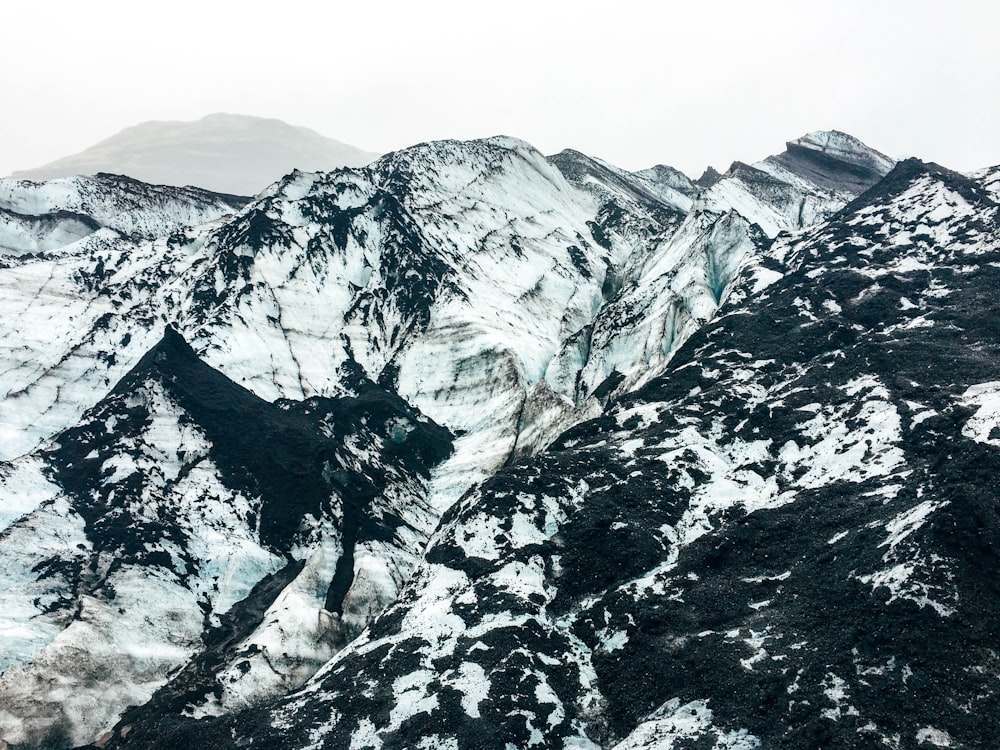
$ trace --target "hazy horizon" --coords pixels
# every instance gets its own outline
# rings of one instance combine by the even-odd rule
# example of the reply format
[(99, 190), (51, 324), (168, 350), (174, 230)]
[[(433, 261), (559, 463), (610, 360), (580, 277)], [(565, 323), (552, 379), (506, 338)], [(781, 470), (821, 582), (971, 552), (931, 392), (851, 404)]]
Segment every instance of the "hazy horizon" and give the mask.
[(723, 171), (734, 159), (751, 162), (782, 150), (786, 141), (816, 130), (842, 129), (892, 157), (918, 156), (964, 172), (1000, 162), (1000, 50), (991, 39), (1000, 19), (1000, 9), (975, 2), (844, 2), (833, 10), (782, 0), (756, 3), (716, 2), (691, 6), (626, 3), (613, 10), (601, 3), (508, 3), (496, 10), (469, 11), (467, 5), (440, 0), (419, 5), (391, 2), (320, 8), (294, 0), (277, 12), (262, 2), (202, 4), (181, 0), (167, 14), (113, 0), (84, 5), (60, 0), (49, 5), (7, 8), (8, 28), (20, 30), (0, 51), (0, 75), (12, 113), (0, 123), (0, 174), (34, 168), (81, 151), (131, 126), (152, 120), (195, 120), (218, 111), (276, 118), (367, 151), (386, 152), (428, 140), (508, 134), (523, 139), (548, 154), (571, 147), (630, 170), (666, 163), (696, 177), (709, 165)]

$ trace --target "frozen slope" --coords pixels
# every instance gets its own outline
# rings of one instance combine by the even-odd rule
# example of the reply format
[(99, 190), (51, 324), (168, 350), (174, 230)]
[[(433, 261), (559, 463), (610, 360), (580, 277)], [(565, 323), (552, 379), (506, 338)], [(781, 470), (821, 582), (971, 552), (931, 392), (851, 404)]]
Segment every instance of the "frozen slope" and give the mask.
[[(666, 204), (644, 179), (568, 151), (549, 162), (521, 141), (498, 139), (427, 144), (386, 156), (368, 168), (322, 174), (292, 173), (235, 216), (212, 229), (176, 231), (136, 247), (97, 235), (72, 258), (42, 258), (0, 269), (0, 279), (8, 290), (4, 341), (32, 343), (28, 350), (16, 345), (4, 354), (2, 422), (10, 426), (3, 455), (15, 455), (72, 423), (87, 405), (84, 392), (100, 393), (137, 361), (168, 324), (174, 324), (212, 364), (267, 399), (337, 393), (338, 367), (354, 360), (372, 377), (396, 385), (403, 396), (455, 430), (474, 431), (470, 397), (492, 415), (477, 449), (503, 461), (523, 431), (522, 448), (542, 445), (562, 426), (595, 408), (591, 397), (609, 377), (635, 382), (637, 370), (655, 370), (722, 300), (734, 268), (764, 245), (758, 215), (702, 208), (684, 214), (687, 198)], [(56, 333), (37, 334), (42, 320), (56, 323)], [(517, 382), (517, 388), (495, 387), (501, 381)], [(710, 189), (738, 179), (730, 175)]]
[(39, 167), (14, 173), (15, 178), (43, 180), (103, 172), (125, 175), (144, 182), (177, 186), (194, 186), (235, 195), (255, 195), (268, 185), (294, 169), (330, 170), (345, 166), (363, 166), (379, 156), (323, 136), (308, 128), (293, 126), (279, 120), (219, 113), (194, 121), (152, 121), (131, 127), (81, 152)]
[[(672, 169), (661, 167), (631, 175), (630, 199), (649, 208), (652, 195), (668, 198), (677, 215), (668, 232), (631, 231), (632, 236), (640, 235), (637, 250), (616, 269), (616, 292), (581, 336), (571, 339), (549, 367), (549, 379), (559, 383), (555, 390), (578, 400), (594, 392), (603, 398), (628, 391), (656, 376), (686, 339), (712, 316), (725, 299), (740, 265), (759, 256), (778, 233), (802, 231), (830, 217), (891, 169), (892, 161), (849, 135), (831, 131), (808, 134), (787, 144), (787, 151), (751, 166), (737, 163), (700, 191)], [(621, 181), (623, 176), (594, 161), (588, 170), (582, 158), (570, 159), (565, 152), (552, 159), (577, 184), (600, 195), (598, 186)], [(635, 210), (623, 215), (616, 201), (603, 204), (604, 225), (621, 225), (641, 212)]]
[[(73, 421), (86, 406), (85, 391), (100, 393), (142, 356), (167, 323), (174, 324), (212, 364), (267, 399), (337, 393), (343, 365), (356, 361), (370, 377), (396, 386), (402, 395), (456, 429), (496, 433), (481, 446), (495, 466), (511, 451), (525, 393), (539, 381), (562, 341), (587, 325), (601, 304), (609, 251), (593, 242), (588, 224), (597, 211), (592, 198), (574, 188), (532, 148), (507, 138), (480, 142), (430, 144), (386, 157), (369, 169), (340, 171), (324, 175), (293, 173), (234, 218), (215, 228), (177, 233), (135, 249), (109, 242), (80, 257), (39, 259), (2, 269), (11, 310), (6, 341), (34, 342), (31, 352), (12, 347), (4, 370), (7, 418), (10, 451), (23, 452)], [(67, 297), (75, 310), (55, 334), (38, 335), (39, 321), (65, 319)]]
[[(230, 599), (259, 618), (233, 636), (222, 621), (204, 621), (200, 588), (145, 556), (126, 566), (136, 586), (146, 572), (160, 588), (150, 612), (118, 593), (112, 605), (100, 590), (88, 599), (102, 619), (96, 631), (69, 623), (61, 612), (76, 605), (75, 580), (41, 584), (32, 574), (43, 561), (29, 554), (7, 591), (21, 618), (9, 626), (27, 638), (6, 678), (6, 738), (16, 743), (66, 733), (75, 740), (92, 739), (128, 703), (145, 703), (199, 716), (237, 708), (292, 689), (397, 594), (441, 508), (506, 460), (516, 441), (526, 396), (561, 337), (597, 309), (605, 264), (582, 235), (593, 212), (590, 198), (566, 184), (557, 171), (526, 145), (503, 139), (475, 144), (433, 144), (384, 161), (381, 172), (294, 173), (233, 220), (140, 243), (112, 241), (71, 253), (21, 259), (8, 266), (11, 343), (5, 423), (9, 457), (28, 451), (54, 433), (61, 447), (70, 435), (80, 435), (80, 455), (98, 462), (79, 496), (152, 497), (164, 508), (128, 523), (129, 534), (151, 535), (152, 553), (162, 547), (160, 524), (173, 515), (183, 529), (195, 529), (222, 506), (253, 506), (254, 498), (207, 461), (193, 486), (189, 480), (192, 464), (235, 439), (177, 425), (200, 425), (201, 411), (144, 385), (127, 408), (156, 412), (155, 429), (131, 436), (124, 423), (103, 413), (124, 405), (97, 404), (100, 420), (81, 415), (122, 377), (131, 384), (146, 364), (179, 345), (156, 343), (169, 322), (183, 331), (209, 361), (268, 398), (347, 395), (362, 371), (432, 408), (463, 433), (456, 454), (418, 489), (396, 499), (383, 489), (381, 502), (399, 502), (408, 533), (387, 548), (384, 538), (356, 541), (355, 575), (342, 608), (350, 627), (339, 627), (315, 592), (327, 590), (342, 556), (337, 535), (326, 533), (300, 553), (307, 567), (289, 580), (279, 579), (272, 548), (245, 528), (226, 529), (222, 536), (245, 543), (262, 564), (237, 577), (244, 588), (229, 590)], [(11, 530), (13, 559), (69, 490), (42, 448), (7, 465), (12, 496), (3, 505), (29, 514)], [(94, 674), (123, 639), (158, 657), (144, 662), (125, 653), (112, 671), (121, 689), (94, 709), (102, 684)], [(80, 558), (50, 555), (55, 570), (90, 559), (86, 523), (72, 529)], [(54, 586), (65, 607), (48, 617), (31, 604), (42, 584)], [(156, 613), (184, 622), (168, 634), (153, 628), (145, 639), (135, 630)], [(113, 502), (93, 510), (92, 524), (113, 523), (123, 513)], [(191, 520), (183, 504), (204, 491), (210, 504)], [(36, 686), (50, 679), (72, 686), (55, 696), (40, 696)], [(92, 446), (95, 429), (116, 442), (110, 458)], [(75, 663), (66, 655), (92, 639), (94, 658)], [(442, 205), (453, 207), (455, 218), (442, 222)], [(397, 423), (394, 434), (405, 441), (410, 428)], [(17, 495), (25, 485), (35, 488), (29, 501)], [(248, 588), (260, 582), (270, 601)], [(167, 461), (137, 488), (132, 483)]]
[(720, 315), (691, 336), (661, 377), (610, 406), (603, 416), (566, 432), (548, 451), (502, 470), (447, 513), (402, 597), (298, 692), (275, 704), (214, 721), (135, 724), (108, 745), (120, 749), (182, 746), (303, 748), (478, 747), (668, 748), (995, 747), (1000, 741), (994, 717), (1000, 707), (997, 655), (1000, 587), (993, 572), (1000, 560), (996, 495), (998, 346), (995, 289), (1000, 280), (1000, 209), (984, 184), (935, 166), (907, 160), (830, 222), (800, 237), (782, 238), (759, 260), (745, 264)]
[(219, 711), (231, 703), (239, 708), (298, 686), (395, 598), (437, 520), (426, 500), (428, 471), (450, 451), (450, 435), (392, 395), (356, 375), (351, 396), (276, 404), (265, 403), (201, 362), (175, 331), (171, 330), (81, 422), (34, 455), (0, 467), (0, 501), (6, 506), (30, 486), (34, 502), (0, 532), (1, 631), (5, 634), (0, 691), (0, 740), (13, 746), (88, 742), (112, 727), (125, 707), (158, 700), (188, 711)]
[(105, 240), (120, 238), (136, 242), (166, 235), (186, 227), (203, 224), (233, 213), (247, 203), (247, 199), (214, 193), (194, 188), (174, 188), (147, 184), (116, 175), (99, 174), (92, 177), (74, 177), (44, 182), (0, 178), (0, 256), (30, 253), (49, 253), (80, 248), (77, 242), (95, 234)]

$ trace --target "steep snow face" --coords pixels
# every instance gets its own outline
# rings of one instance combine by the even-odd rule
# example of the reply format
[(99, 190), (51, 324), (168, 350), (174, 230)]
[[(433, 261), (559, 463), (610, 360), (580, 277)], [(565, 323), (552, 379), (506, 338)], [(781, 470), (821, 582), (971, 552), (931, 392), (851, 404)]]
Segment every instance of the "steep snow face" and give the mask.
[(379, 156), (323, 136), (307, 128), (292, 126), (279, 120), (228, 114), (214, 114), (192, 122), (163, 121), (147, 122), (129, 128), (79, 153), (37, 168), (14, 173), (14, 178), (43, 180), (104, 172), (125, 175), (150, 183), (177, 186), (195, 186), (219, 192), (252, 196), (293, 170), (331, 170), (345, 166), (354, 167), (366, 165)]
[(721, 314), (693, 334), (662, 375), (565, 434), (543, 454), (503, 469), (447, 512), (402, 597), (299, 691), (269, 707), (210, 722), (133, 724), (108, 747), (171, 747), (198, 740), (220, 747), (331, 748), (420, 746), (679, 747), (695, 743), (730, 748), (876, 745), (933, 741), (968, 747), (995, 747), (1000, 740), (993, 716), (1000, 707), (995, 648), (1000, 601), (995, 490), (1000, 454), (984, 436), (1000, 361), (994, 293), (1000, 278), (1000, 210), (981, 183), (933, 166), (907, 161), (832, 222), (798, 237), (785, 237), (742, 266)]
[[(631, 175), (633, 200), (649, 202), (650, 191), (687, 214), (682, 221), (664, 222), (670, 230), (642, 235), (642, 250), (629, 257), (616, 270), (616, 293), (582, 334), (566, 341), (558, 356), (550, 363), (548, 379), (556, 392), (581, 400), (595, 393), (602, 398), (625, 393), (656, 376), (689, 336), (714, 315), (726, 298), (735, 276), (745, 260), (758, 258), (776, 234), (803, 230), (831, 216), (890, 170), (892, 161), (848, 135), (836, 131), (810, 134), (788, 144), (788, 151), (751, 166), (737, 163), (725, 174), (709, 180), (700, 192), (680, 174), (663, 166)], [(598, 165), (587, 170), (587, 159), (566, 152), (551, 158), (569, 176), (592, 191), (612, 183), (620, 188), (625, 178)], [(686, 202), (671, 197), (677, 195), (694, 197)], [(639, 215), (635, 209), (626, 216)]]
[(351, 397), (278, 405), (265, 403), (200, 362), (172, 330), (82, 421), (41, 451), (2, 467), (0, 506), (25, 512), (0, 534), (0, 631), (6, 635), (0, 684), (0, 740), (10, 744), (85, 743), (109, 729), (128, 705), (169, 704), (197, 715), (247, 704), (297, 687), (395, 598), (437, 519), (425, 501), (428, 469), (447, 455), (450, 436), (392, 395), (357, 377)]
[(76, 177), (44, 182), (0, 178), (0, 253), (16, 256), (27, 253), (49, 252), (72, 247), (80, 240), (104, 228), (112, 231), (105, 236), (139, 240), (163, 236), (189, 226), (204, 224), (235, 212), (247, 201), (234, 196), (216, 194), (194, 188), (170, 188), (146, 184), (115, 175), (100, 174), (93, 177)]
[[(572, 187), (534, 149), (508, 138), (468, 144), (434, 143), (384, 158), (371, 169), (319, 175), (292, 174), (219, 229), (176, 234), (131, 252), (112, 242), (90, 248), (85, 258), (42, 260), (5, 269), (11, 289), (8, 341), (20, 343), (7, 351), (6, 390), (11, 432), (5, 450), (22, 452), (78, 417), (88, 389), (98, 394), (136, 362), (169, 322), (177, 325), (212, 364), (267, 399), (338, 393), (344, 365), (352, 361), (452, 428), (485, 435), (474, 451), (484, 456), (485, 471), (501, 463), (513, 448), (525, 394), (537, 383), (563, 340), (582, 329), (597, 311), (617, 240), (611, 235), (608, 251), (591, 238), (589, 225), (598, 211), (593, 198)], [(72, 325), (65, 314), (65, 297), (75, 298)], [(39, 320), (56, 322), (56, 335), (40, 329)]]
[[(175, 231), (159, 224), (148, 228), (168, 235), (133, 248), (98, 230), (76, 246), (73, 258), (42, 258), (0, 269), (5, 288), (5, 314), (2, 423), (8, 426), (2, 456), (19, 455), (74, 421), (90, 403), (85, 393), (100, 393), (132, 366), (170, 324), (176, 325), (209, 362), (266, 399), (338, 393), (341, 367), (353, 360), (442, 423), (483, 437), (469, 452), (486, 457), (471, 477), (484, 476), (519, 446), (536, 451), (564, 426), (595, 408), (591, 397), (609, 375), (634, 384), (639, 370), (656, 370), (717, 306), (742, 258), (759, 250), (764, 240), (751, 226), (766, 224), (767, 211), (755, 205), (694, 210), (685, 219), (686, 196), (665, 203), (649, 181), (570, 151), (552, 158), (552, 165), (521, 141), (499, 138), (476, 142), (427, 144), (387, 156), (369, 168), (319, 175), (294, 172), (237, 215), (214, 229)], [(630, 314), (669, 290), (652, 319)], [(30, 191), (18, 198), (18, 206), (42, 199)], [(710, 190), (740, 182), (731, 175)], [(662, 331), (670, 335), (666, 347), (656, 340)], [(101, 208), (95, 221), (114, 212)]]

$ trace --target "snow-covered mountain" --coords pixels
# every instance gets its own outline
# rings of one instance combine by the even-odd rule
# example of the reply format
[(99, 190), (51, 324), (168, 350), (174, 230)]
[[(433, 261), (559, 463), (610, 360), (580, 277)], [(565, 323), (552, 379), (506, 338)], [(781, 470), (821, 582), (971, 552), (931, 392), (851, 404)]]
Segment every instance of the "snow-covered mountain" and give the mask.
[[(0, 630), (10, 642), (0, 676), (0, 741), (15, 747), (402, 747), (764, 747), (989, 745), (997, 733), (978, 718), (995, 709), (995, 586), (976, 573), (995, 560), (996, 362), (992, 293), (998, 257), (997, 169), (966, 177), (914, 161), (897, 164), (847, 135), (829, 131), (791, 141), (784, 153), (695, 183), (664, 165), (634, 174), (571, 150), (548, 158), (513, 138), (421, 144), (356, 169), (288, 174), (245, 206), (178, 211), (188, 193), (159, 187), (135, 210), (166, 218), (129, 234), (84, 199), (32, 205), (33, 214), (75, 211), (103, 228), (52, 249), (3, 256), (0, 368)], [(57, 188), (11, 182), (11, 206), (19, 192)]]
[(312, 130), (273, 119), (220, 113), (206, 116), (196, 121), (151, 121), (130, 127), (78, 153), (32, 169), (15, 172), (13, 178), (39, 180), (103, 173), (123, 174), (149, 183), (176, 186), (195, 186), (223, 193), (252, 196), (293, 169), (330, 170), (346, 166), (363, 166), (379, 156), (319, 134)]
[(81, 253), (94, 244), (111, 244), (123, 241), (140, 242), (162, 237), (188, 226), (200, 225), (231, 214), (248, 203), (248, 199), (232, 195), (218, 194), (197, 188), (174, 188), (146, 184), (120, 175), (101, 173), (91, 177), (73, 177), (40, 182), (0, 178), (0, 256), (31, 254)]
[(997, 369), (998, 206), (981, 183), (920, 162), (906, 162), (827, 225), (781, 240), (742, 269), (727, 307), (684, 345), (663, 375), (565, 434), (548, 451), (502, 470), (447, 513), (402, 598), (301, 690), (270, 707), (188, 727), (157, 721), (114, 747), (142, 747), (161, 731), (173, 743), (197, 736), (212, 747), (362, 747), (463, 747), (993, 747), (1000, 738), (997, 725), (997, 581)]

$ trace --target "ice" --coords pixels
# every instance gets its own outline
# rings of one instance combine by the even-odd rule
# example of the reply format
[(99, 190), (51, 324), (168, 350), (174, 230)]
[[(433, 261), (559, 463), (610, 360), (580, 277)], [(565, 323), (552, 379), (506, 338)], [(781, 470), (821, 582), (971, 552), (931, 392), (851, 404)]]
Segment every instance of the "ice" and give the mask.
[(954, 746), (951, 738), (948, 732), (928, 725), (923, 727), (916, 732), (916, 742), (923, 744), (928, 744), (937, 747), (949, 748)]
[(18, 519), (39, 507), (45, 502), (53, 500), (60, 492), (60, 488), (44, 474), (45, 463), (37, 457), (26, 457), (7, 464), (0, 463), (0, 533)]
[(760, 740), (744, 730), (729, 731), (717, 730), (713, 727), (713, 714), (705, 701), (693, 701), (683, 704), (676, 698), (667, 702), (619, 743), (613, 745), (613, 750), (673, 750), (711, 733), (718, 734), (714, 746), (715, 750), (758, 750), (761, 746)]

